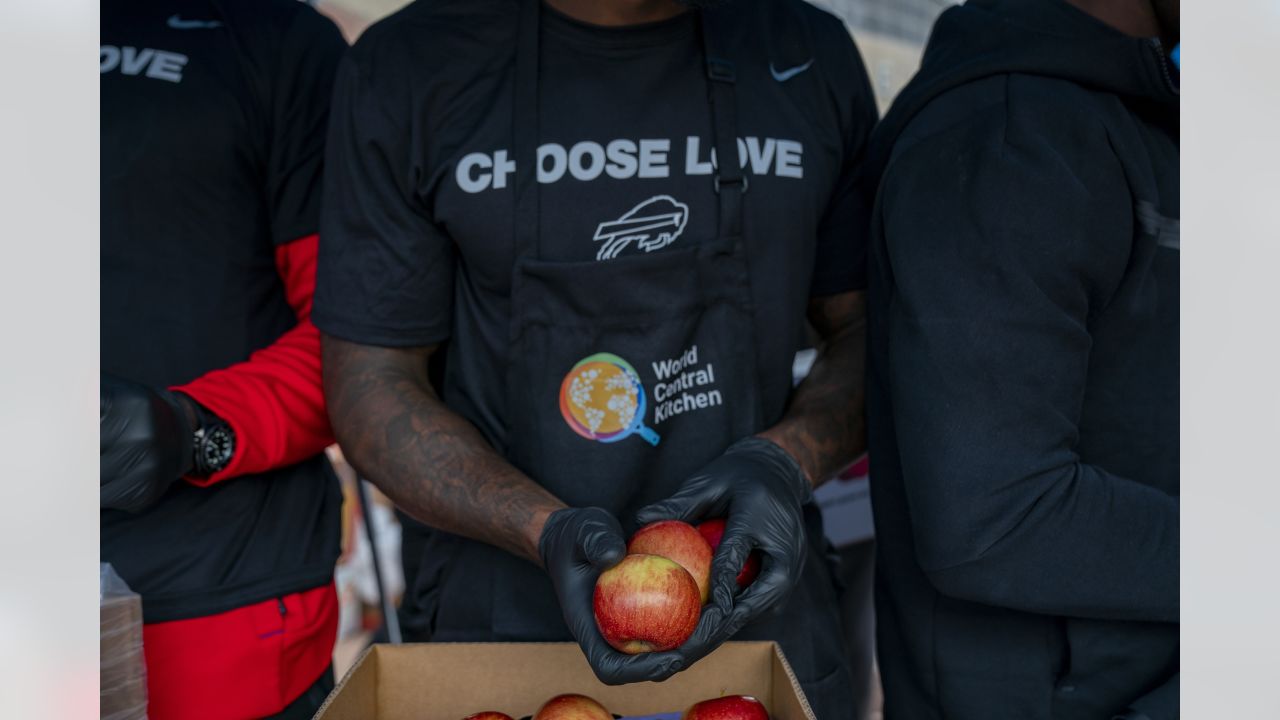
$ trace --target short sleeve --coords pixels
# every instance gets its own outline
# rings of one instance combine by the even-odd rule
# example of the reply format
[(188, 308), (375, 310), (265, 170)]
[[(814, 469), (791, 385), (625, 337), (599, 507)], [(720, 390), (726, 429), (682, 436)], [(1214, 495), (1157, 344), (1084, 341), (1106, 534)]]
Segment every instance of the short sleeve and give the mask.
[(418, 193), (416, 180), (424, 175), (411, 150), (418, 145), (413, 136), (410, 105), (392, 73), (379, 73), (380, 87), (350, 55), (341, 64), (337, 74), (327, 150), (319, 262), (312, 320), (323, 332), (355, 343), (393, 347), (413, 347), (442, 343), (450, 334), (455, 259), (453, 243), (433, 222)]
[(272, 239), (277, 246), (318, 232), (321, 183), (324, 148), (334, 74), (347, 44), (331, 21), (305, 5), (293, 14), (289, 25), (279, 37), (280, 47), (274, 55), (277, 59), (271, 81), (269, 146), (267, 156), (267, 194), (271, 216)]
[(837, 77), (844, 86), (839, 92), (851, 106), (845, 111), (844, 144), (841, 172), (818, 229), (814, 269), (809, 294), (815, 297), (865, 289), (867, 284), (867, 255), (870, 226), (870, 198), (861, 190), (859, 174), (870, 134), (878, 119), (874, 96), (862, 61), (852, 39), (841, 24), (839, 28), (842, 64)]

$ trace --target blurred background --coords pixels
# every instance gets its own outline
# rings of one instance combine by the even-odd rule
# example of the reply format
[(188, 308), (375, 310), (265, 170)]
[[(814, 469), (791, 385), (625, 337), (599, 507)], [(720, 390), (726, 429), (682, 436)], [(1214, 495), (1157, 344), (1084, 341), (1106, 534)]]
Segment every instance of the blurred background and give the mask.
[[(855, 39), (864, 59), (882, 113), (916, 69), (931, 27), (938, 14), (955, 3), (948, 0), (810, 0), (813, 4), (825, 8), (842, 18)], [(353, 42), (369, 25), (408, 4), (405, 0), (314, 0), (312, 4), (334, 20), (342, 30), (349, 42)]]

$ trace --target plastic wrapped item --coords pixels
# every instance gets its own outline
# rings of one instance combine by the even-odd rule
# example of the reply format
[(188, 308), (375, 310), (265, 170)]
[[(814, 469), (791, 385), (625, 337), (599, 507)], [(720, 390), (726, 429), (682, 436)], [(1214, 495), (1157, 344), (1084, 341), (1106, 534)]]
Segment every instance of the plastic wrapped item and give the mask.
[(143, 645), (141, 600), (116, 573), (110, 564), (100, 563), (100, 719), (105, 720), (145, 720), (147, 700), (145, 663)]

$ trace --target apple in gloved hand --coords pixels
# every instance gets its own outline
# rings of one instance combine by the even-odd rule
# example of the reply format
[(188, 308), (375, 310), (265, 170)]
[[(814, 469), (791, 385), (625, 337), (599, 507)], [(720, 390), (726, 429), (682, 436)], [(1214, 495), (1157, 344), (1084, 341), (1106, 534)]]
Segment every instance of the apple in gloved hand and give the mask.
[(700, 532), (689, 524), (674, 520), (664, 520), (646, 525), (634, 534), (628, 544), (627, 554), (648, 554), (667, 558), (681, 565), (693, 578), (697, 584), (702, 603), (708, 600), (713, 552), (712, 547)]
[(515, 720), (507, 714), (495, 711), (484, 711), (482, 712), (476, 713), (463, 718), (463, 720)]
[(683, 644), (695, 631), (701, 611), (701, 598), (696, 581), (681, 565), (665, 557), (643, 554), (632, 554), (600, 575), (594, 590), (593, 607), (596, 623), (604, 640), (616, 650), (630, 655), (671, 650)]
[(554, 697), (545, 702), (539, 710), (533, 715), (532, 720), (614, 720), (613, 716), (602, 704), (590, 697), (578, 694), (563, 694)]
[[(752, 583), (759, 574), (761, 567), (761, 553), (757, 550), (752, 550), (736, 578), (737, 583), (740, 589), (744, 589)], [(704, 521), (697, 526), (697, 530), (714, 551), (718, 547), (725, 530), (725, 520), (721, 518)]]
[(732, 695), (699, 702), (690, 707), (682, 716), (682, 720), (769, 720), (768, 712), (762, 703), (753, 697), (742, 695)]

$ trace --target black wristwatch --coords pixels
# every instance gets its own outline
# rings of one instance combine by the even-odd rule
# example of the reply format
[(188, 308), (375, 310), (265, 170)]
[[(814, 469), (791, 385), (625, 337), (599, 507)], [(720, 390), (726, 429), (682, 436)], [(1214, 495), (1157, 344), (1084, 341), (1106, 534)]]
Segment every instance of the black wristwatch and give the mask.
[(233, 429), (224, 421), (206, 410), (197, 403), (192, 403), (195, 408), (197, 419), (193, 440), (193, 476), (205, 478), (226, 468), (234, 455), (236, 446), (236, 437)]

